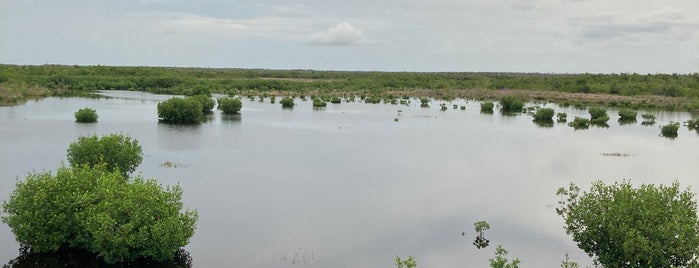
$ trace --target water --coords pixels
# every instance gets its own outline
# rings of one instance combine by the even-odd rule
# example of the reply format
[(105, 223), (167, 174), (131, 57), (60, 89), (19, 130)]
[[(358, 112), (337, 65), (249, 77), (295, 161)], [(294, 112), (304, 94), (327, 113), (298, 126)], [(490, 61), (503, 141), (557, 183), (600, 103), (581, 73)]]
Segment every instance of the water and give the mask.
[[(616, 111), (610, 110), (610, 127), (576, 131), (562, 123), (549, 128), (538, 128), (527, 115), (509, 116), (480, 114), (477, 102), (454, 101), (468, 109), (440, 111), (437, 101), (428, 108), (419, 108), (419, 102), (414, 100), (412, 106), (353, 103), (331, 104), (323, 110), (313, 110), (310, 101), (297, 100), (294, 110), (284, 110), (279, 105), (245, 99), (241, 116), (224, 116), (216, 111), (206, 123), (196, 126), (175, 126), (157, 123), (156, 104), (170, 96), (111, 91), (109, 99), (48, 98), (12, 107), (0, 107), (0, 198), (6, 199), (17, 180), (33, 170), (55, 170), (65, 159), (67, 146), (81, 135), (123, 132), (137, 139), (143, 147), (144, 159), (137, 173), (158, 179), (162, 184), (182, 184), (185, 206), (198, 209), (200, 217), (196, 233), (187, 247), (195, 267), (391, 267), (396, 255), (416, 257), (421, 267), (453, 267), (486, 266), (497, 244), (501, 244), (526, 267), (558, 267), (566, 252), (583, 265), (592, 263), (564, 232), (561, 219), (555, 214), (556, 189), (572, 181), (586, 189), (593, 180), (612, 182), (626, 178), (635, 183), (670, 183), (674, 180), (698, 190), (699, 135), (681, 127), (678, 139), (660, 138), (658, 125), (690, 118), (687, 113), (658, 113), (658, 124), (652, 127), (637, 125), (618, 126)], [(17, 256), (18, 247), (9, 228), (3, 224), (0, 228), (0, 263), (6, 263)], [(475, 235), (473, 221), (487, 220), (492, 228), (485, 233), (492, 246), (479, 250), (471, 244)], [(96, 109), (100, 117), (97, 124), (74, 123), (73, 113), (84, 106)], [(570, 120), (576, 115), (588, 117), (585, 110), (563, 109), (553, 106), (558, 111), (566, 111)], [(603, 153), (624, 153), (629, 157), (610, 157)], [(168, 161), (179, 167), (162, 167)]]

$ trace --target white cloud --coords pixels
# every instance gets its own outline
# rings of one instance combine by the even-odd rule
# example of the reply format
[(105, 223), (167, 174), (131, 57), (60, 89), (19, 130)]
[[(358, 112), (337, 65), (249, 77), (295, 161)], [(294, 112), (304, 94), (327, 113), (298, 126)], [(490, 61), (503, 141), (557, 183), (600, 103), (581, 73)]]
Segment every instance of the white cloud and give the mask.
[(320, 45), (324, 45), (343, 46), (356, 44), (366, 42), (367, 38), (361, 30), (354, 27), (347, 22), (342, 22), (333, 27), (332, 27), (325, 31), (312, 34), (309, 38), (310, 43)]

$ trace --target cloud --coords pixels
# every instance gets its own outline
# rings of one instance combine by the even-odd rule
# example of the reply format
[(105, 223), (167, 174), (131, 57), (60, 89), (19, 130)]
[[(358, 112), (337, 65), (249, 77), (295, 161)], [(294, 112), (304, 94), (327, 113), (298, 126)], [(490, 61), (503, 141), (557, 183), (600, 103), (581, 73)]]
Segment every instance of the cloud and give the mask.
[(588, 41), (600, 41), (621, 39), (636, 38), (640, 36), (652, 36), (678, 40), (686, 40), (699, 31), (699, 17), (688, 17), (681, 9), (665, 7), (645, 14), (637, 14), (633, 15), (623, 14), (612, 14), (583, 18), (570, 19), (570, 24), (573, 28), (580, 39)]
[(309, 38), (309, 43), (319, 45), (344, 46), (351, 45), (366, 42), (367, 38), (361, 30), (354, 27), (347, 22), (342, 22), (333, 27), (332, 27), (325, 31), (312, 34)]

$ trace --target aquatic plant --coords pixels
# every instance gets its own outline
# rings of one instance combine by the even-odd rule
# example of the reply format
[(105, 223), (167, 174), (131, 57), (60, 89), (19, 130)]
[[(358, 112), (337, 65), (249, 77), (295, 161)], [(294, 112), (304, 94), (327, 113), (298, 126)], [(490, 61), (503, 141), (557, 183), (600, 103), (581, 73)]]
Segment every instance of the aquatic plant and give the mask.
[(499, 102), (502, 111), (505, 112), (509, 113), (522, 112), (524, 106), (524, 102), (518, 98), (513, 96), (505, 96), (501, 98), (500, 98)]
[(225, 114), (237, 114), (242, 108), (242, 101), (237, 98), (233, 98), (226, 97), (222, 98), (218, 98), (218, 107), (217, 109), (222, 111)]
[(76, 122), (83, 123), (92, 123), (97, 122), (98, 118), (98, 114), (97, 114), (96, 110), (88, 108), (82, 108), (75, 112), (74, 114), (76, 121)]
[(202, 109), (203, 105), (197, 100), (189, 98), (184, 99), (182, 98), (171, 98), (171, 99), (158, 103), (157, 108), (159, 120), (162, 122), (184, 124), (190, 124), (199, 123), (199, 120), (203, 117)]
[(448, 108), (446, 103), (442, 103), (440, 106), (441, 111), (446, 111)]
[(585, 118), (579, 117), (576, 116), (573, 121), (569, 122), (568, 125), (572, 127), (576, 130), (589, 128), (590, 122), (590, 120)]
[(629, 109), (620, 109), (618, 112), (619, 117), (620, 115), (620, 120), (627, 121), (635, 121), (637, 116), (637, 112), (633, 110)]
[(534, 113), (533, 118), (534, 116), (534, 121), (545, 122), (553, 122), (553, 117), (555, 113), (555, 111), (551, 108), (540, 108)]
[(461, 111), (466, 110), (466, 106), (460, 106), (460, 110), (463, 110)]
[(292, 108), (295, 106), (294, 99), (289, 97), (284, 97), (280, 102), (282, 108)]
[(484, 111), (488, 111), (492, 112), (494, 107), (494, 103), (491, 101), (485, 101), (487, 102), (482, 102), (480, 105), (482, 113)]
[(643, 123), (654, 124), (656, 119), (655, 115), (648, 113), (644, 114), (641, 115), (641, 116), (643, 120)]
[(699, 130), (699, 118), (694, 118), (696, 119), (691, 119), (686, 121), (685, 123), (687, 127), (690, 131), (693, 130)]
[(671, 121), (666, 125), (661, 126), (661, 136), (671, 138), (675, 138), (678, 136), (678, 132), (680, 125), (680, 123)]
[(402, 259), (398, 256), (396, 256), (395, 262), (396, 268), (413, 268), (417, 267), (417, 263), (413, 256), (409, 256), (405, 259), (404, 260)]
[(567, 113), (563, 112), (559, 112), (558, 114), (557, 112), (557, 122), (562, 123), (568, 122), (567, 121)]
[(186, 98), (188, 99), (192, 99), (202, 104), (202, 113), (205, 114), (211, 113), (216, 103), (215, 102), (212, 98), (206, 95), (195, 95), (197, 96), (193, 96)]
[(332, 97), (330, 100), (331, 103), (336, 104), (341, 103), (341, 99), (338, 97)]
[(271, 96), (270, 98), (270, 102), (271, 104), (275, 104), (276, 102), (276, 96)]
[(327, 105), (327, 103), (321, 99), (316, 98), (316, 99), (313, 100), (313, 107), (317, 108), (326, 107)]

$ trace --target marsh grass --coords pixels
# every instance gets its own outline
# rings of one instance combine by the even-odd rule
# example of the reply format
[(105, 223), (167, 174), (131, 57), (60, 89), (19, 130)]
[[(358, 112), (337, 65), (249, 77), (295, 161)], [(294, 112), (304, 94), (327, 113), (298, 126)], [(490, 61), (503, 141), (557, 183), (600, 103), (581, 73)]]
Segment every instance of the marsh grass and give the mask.
[(588, 129), (590, 125), (590, 120), (585, 118), (579, 117), (576, 116), (573, 121), (568, 123), (568, 125), (572, 127), (576, 130)]
[(678, 136), (678, 131), (681, 123), (672, 121), (665, 125), (661, 126), (661, 136), (674, 139)]

